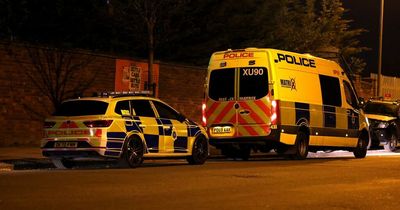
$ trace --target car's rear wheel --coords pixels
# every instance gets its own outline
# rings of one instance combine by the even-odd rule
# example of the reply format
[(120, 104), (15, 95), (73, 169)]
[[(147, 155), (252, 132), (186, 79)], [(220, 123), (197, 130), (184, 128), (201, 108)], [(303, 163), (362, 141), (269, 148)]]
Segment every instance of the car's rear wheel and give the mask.
[(55, 167), (59, 169), (69, 169), (74, 167), (75, 163), (74, 164), (73, 160), (65, 158), (51, 158), (51, 160)]
[(123, 166), (128, 166), (132, 168), (135, 168), (139, 166), (143, 163), (144, 147), (143, 143), (139, 137), (130, 137), (126, 142), (124, 146), (123, 153), (120, 160), (120, 165)]
[(384, 145), (384, 149), (388, 151), (394, 152), (398, 149), (396, 148), (397, 146), (398, 140), (396, 135), (392, 133), (390, 136), (390, 138), (386, 144)]
[(204, 164), (204, 163), (208, 157), (208, 143), (205, 137), (204, 136), (201, 136), (197, 137), (194, 143), (192, 150), (192, 155), (188, 157), (187, 158), (188, 163), (194, 165), (199, 165)]

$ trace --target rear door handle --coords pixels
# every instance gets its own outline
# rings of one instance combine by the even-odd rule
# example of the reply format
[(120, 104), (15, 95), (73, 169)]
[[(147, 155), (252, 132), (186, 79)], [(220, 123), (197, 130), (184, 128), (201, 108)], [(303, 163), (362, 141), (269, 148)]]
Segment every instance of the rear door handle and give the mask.
[(168, 129), (166, 130), (172, 129), (172, 126), (170, 125), (166, 126), (163, 126), (163, 129)]

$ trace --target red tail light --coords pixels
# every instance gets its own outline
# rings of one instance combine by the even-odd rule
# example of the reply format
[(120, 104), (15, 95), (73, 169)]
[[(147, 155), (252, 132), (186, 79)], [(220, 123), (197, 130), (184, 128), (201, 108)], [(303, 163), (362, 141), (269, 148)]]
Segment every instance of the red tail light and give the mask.
[(44, 128), (46, 129), (54, 127), (54, 124), (55, 126), (56, 122), (45, 121), (44, 124)]
[(206, 104), (204, 101), (202, 104), (202, 125), (205, 126), (207, 125), (206, 112)]
[(279, 122), (280, 117), (279, 114), (279, 101), (277, 100), (272, 100), (271, 105), (271, 124), (273, 125), (277, 125)]
[(94, 121), (87, 121), (83, 122), (86, 126), (90, 128), (97, 127), (109, 127), (113, 121), (114, 120), (96, 120)]

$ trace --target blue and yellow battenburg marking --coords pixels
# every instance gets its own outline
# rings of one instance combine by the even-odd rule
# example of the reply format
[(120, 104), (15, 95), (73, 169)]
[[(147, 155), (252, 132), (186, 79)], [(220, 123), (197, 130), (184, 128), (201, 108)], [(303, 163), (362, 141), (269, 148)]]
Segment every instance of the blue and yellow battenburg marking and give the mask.
[(119, 157), (123, 149), (125, 139), (132, 133), (138, 133), (143, 135), (147, 149), (149, 153), (169, 152), (178, 153), (187, 153), (190, 146), (189, 144), (190, 140), (194, 141), (194, 139), (201, 131), (199, 127), (195, 124), (191, 124), (179, 123), (178, 121), (174, 120), (146, 117), (140, 117), (136, 116), (131, 120), (123, 120), (125, 124), (125, 132), (121, 131), (117, 132), (111, 132), (116, 128), (111, 127), (107, 133), (107, 137), (106, 150), (104, 156)]

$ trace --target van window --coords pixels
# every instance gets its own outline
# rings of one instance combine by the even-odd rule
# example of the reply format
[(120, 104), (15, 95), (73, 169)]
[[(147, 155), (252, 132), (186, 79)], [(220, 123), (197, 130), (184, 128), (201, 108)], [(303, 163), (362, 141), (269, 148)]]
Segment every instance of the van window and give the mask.
[(346, 102), (354, 108), (358, 107), (358, 102), (354, 92), (353, 91), (350, 84), (346, 81), (343, 81), (344, 87), (345, 92)]
[(252, 100), (259, 99), (267, 95), (268, 91), (268, 75), (267, 70), (266, 68), (258, 67), (243, 67), (245, 68), (240, 68), (239, 83), (239, 100)]
[(229, 69), (225, 69), (213, 70), (210, 75), (209, 88), (209, 97), (214, 100), (219, 101), (229, 101), (234, 100), (235, 69), (233, 68), (227, 68)]
[(340, 107), (342, 104), (340, 88), (340, 83), (338, 78), (323, 75), (319, 75), (322, 95), (322, 100), (324, 105), (327, 105)]

